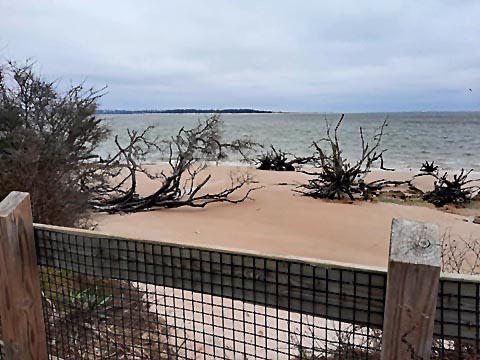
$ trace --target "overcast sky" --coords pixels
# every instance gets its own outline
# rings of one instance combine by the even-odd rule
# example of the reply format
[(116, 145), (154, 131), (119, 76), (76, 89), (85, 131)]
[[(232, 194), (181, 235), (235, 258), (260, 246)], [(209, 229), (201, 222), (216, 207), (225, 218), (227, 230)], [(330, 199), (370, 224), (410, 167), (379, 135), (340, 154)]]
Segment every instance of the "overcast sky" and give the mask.
[(48, 79), (60, 78), (65, 83), (84, 81), (97, 87), (108, 85), (108, 94), (102, 99), (101, 108), (129, 109), (193, 107), (204, 108), (246, 107), (290, 111), (339, 111), (478, 110), (480, 106), (480, 0), (367, 1), (282, 1), (240, 0), (146, 1), (0, 0), (0, 56), (4, 59), (35, 59), (39, 70)]

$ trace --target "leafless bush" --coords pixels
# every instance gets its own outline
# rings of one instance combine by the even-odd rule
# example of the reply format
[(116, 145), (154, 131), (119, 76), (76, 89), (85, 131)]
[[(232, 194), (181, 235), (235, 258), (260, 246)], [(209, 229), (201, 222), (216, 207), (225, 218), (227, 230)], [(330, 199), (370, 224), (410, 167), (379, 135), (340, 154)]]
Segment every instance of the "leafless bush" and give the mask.
[[(480, 275), (480, 238), (471, 235), (467, 238), (457, 235), (451, 233), (450, 228), (442, 234), (442, 240), (441, 258), (442, 266), (442, 271), (448, 273), (474, 275)], [(466, 341), (457, 340), (451, 340), (443, 341), (437, 338), (434, 342), (432, 359), (444, 359), (448, 360), (467, 359), (478, 359), (480, 351), (477, 344)]]
[(89, 194), (82, 185), (89, 182), (89, 164), (99, 143), (107, 137), (108, 130), (95, 115), (97, 101), (102, 95), (102, 91), (96, 91), (81, 84), (72, 87), (65, 92), (58, 91), (55, 82), (47, 82), (35, 74), (31, 63), (19, 64), (9, 62), (0, 68), (0, 200), (13, 190), (30, 192), (31, 196), (34, 220), (43, 223), (68, 226), (81, 225), (89, 218)]
[(313, 330), (313, 327), (306, 327), (307, 337), (311, 338), (312, 344), (309, 346), (304, 346), (301, 341), (302, 335), (298, 334), (293, 339), (298, 350), (298, 356), (293, 360), (337, 360), (360, 359), (371, 359), (373, 360), (380, 359), (381, 345), (381, 329), (370, 329), (361, 326), (329, 320), (326, 320), (331, 328), (325, 335), (325, 337), (318, 337)]
[(458, 235), (452, 234), (450, 230), (446, 230), (442, 236), (442, 249), (441, 253), (442, 267), (442, 271), (449, 273), (465, 274), (476, 275), (480, 274), (480, 238), (477, 238), (472, 235), (467, 239)]

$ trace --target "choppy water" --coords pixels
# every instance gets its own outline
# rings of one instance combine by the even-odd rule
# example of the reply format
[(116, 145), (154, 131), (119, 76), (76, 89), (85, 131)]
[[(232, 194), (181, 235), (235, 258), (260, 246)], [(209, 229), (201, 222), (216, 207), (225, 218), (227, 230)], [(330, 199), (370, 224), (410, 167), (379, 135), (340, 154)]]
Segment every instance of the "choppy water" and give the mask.
[[(434, 112), (422, 113), (389, 113), (388, 127), (382, 143), (388, 150), (385, 155), (385, 165), (399, 169), (418, 169), (424, 160), (435, 160), (444, 170), (465, 168), (480, 171), (480, 112), (460, 112), (456, 113)], [(224, 126), (224, 135), (226, 139), (249, 137), (256, 141), (265, 145), (273, 144), (278, 148), (299, 155), (311, 154), (309, 147), (313, 140), (317, 140), (323, 137), (326, 129), (325, 118), (334, 123), (339, 119), (340, 114), (300, 113), (282, 113), (280, 114), (223, 114)], [(151, 133), (165, 139), (174, 134), (183, 126), (191, 127), (206, 115), (198, 114), (136, 114), (132, 115), (103, 115), (112, 130), (112, 134), (118, 134), (125, 140), (126, 128), (140, 130), (151, 125), (156, 126)], [(359, 128), (362, 127), (367, 135), (380, 125), (388, 114), (382, 113), (367, 113), (363, 114), (347, 114), (339, 131), (345, 154), (354, 160), (360, 148), (359, 135)], [(112, 139), (102, 146), (102, 153), (114, 150)], [(157, 154), (148, 161), (163, 161), (161, 154)], [(228, 160), (234, 162), (239, 158), (233, 158)]]

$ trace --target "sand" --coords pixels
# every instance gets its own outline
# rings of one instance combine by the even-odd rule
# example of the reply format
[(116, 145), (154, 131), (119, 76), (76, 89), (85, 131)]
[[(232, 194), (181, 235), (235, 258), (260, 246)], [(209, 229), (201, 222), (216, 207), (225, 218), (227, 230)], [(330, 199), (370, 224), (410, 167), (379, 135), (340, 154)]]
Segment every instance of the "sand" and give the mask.
[[(441, 233), (448, 231), (454, 236), (480, 238), (480, 226), (472, 223), (472, 214), (466, 211), (467, 216), (449, 213), (424, 206), (410, 206), (380, 202), (334, 202), (308, 198), (292, 192), (296, 185), (305, 182), (308, 177), (300, 173), (259, 171), (252, 168), (219, 166), (207, 169), (213, 176), (206, 191), (220, 190), (228, 181), (230, 172), (248, 171), (259, 181), (252, 186), (263, 186), (252, 194), (253, 199), (239, 204), (214, 204), (203, 209), (191, 208), (168, 209), (125, 215), (97, 215), (97, 231), (137, 238), (254, 251), (283, 256), (293, 256), (384, 267), (387, 263), (390, 229), (392, 218), (403, 218), (440, 224)], [(169, 329), (169, 342), (177, 347), (181, 344), (181, 355), (190, 358), (212, 359), (217, 358), (246, 359), (260, 358), (291, 359), (298, 351), (298, 343), (307, 349), (334, 341), (337, 335), (335, 330), (350, 325), (334, 321), (280, 310), (215, 296), (159, 286), (140, 284), (153, 298), (154, 310), (164, 317)], [(412, 173), (374, 172), (370, 178), (409, 179)], [(145, 195), (155, 188), (149, 179), (142, 178), (139, 185)], [(433, 185), (427, 179), (418, 179), (415, 185), (425, 190)], [(159, 170), (164, 166), (157, 166), (151, 170)], [(364, 338), (357, 334), (356, 342)]]
[[(123, 236), (164, 241), (258, 251), (281, 256), (285, 255), (377, 266), (386, 266), (388, 254), (390, 227), (393, 218), (402, 218), (439, 224), (442, 233), (448, 231), (454, 236), (480, 238), (480, 226), (472, 223), (472, 217), (453, 214), (423, 206), (409, 206), (380, 202), (368, 202), (340, 203), (309, 198), (292, 192), (296, 185), (306, 181), (307, 175), (301, 173), (260, 171), (250, 167), (214, 166), (207, 169), (213, 176), (206, 190), (217, 190), (228, 181), (230, 172), (249, 171), (258, 182), (252, 186), (263, 186), (250, 195), (254, 199), (238, 204), (213, 204), (202, 209), (185, 207), (125, 215), (97, 215), (98, 226), (96, 231)], [(373, 172), (371, 178), (387, 177), (393, 179), (410, 179), (412, 173)], [(154, 189), (154, 184), (147, 179), (141, 179), (140, 187), (145, 194)], [(426, 179), (416, 182), (419, 187), (428, 188), (432, 184)], [(153, 169), (162, 169), (161, 164)]]

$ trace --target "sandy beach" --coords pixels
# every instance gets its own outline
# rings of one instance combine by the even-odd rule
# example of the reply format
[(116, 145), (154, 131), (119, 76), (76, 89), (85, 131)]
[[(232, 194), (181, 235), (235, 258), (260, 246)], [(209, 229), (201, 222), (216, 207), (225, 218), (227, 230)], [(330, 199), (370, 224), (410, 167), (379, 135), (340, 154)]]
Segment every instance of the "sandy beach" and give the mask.
[[(229, 181), (231, 172), (250, 172), (257, 182), (251, 186), (262, 187), (251, 194), (252, 199), (239, 204), (213, 204), (202, 209), (185, 207), (125, 215), (96, 215), (97, 231), (124, 236), (153, 240), (251, 250), (282, 256), (294, 256), (377, 266), (386, 266), (391, 222), (393, 218), (402, 218), (439, 224), (441, 233), (448, 232), (453, 236), (480, 238), (480, 225), (472, 223), (473, 213), (466, 211), (463, 215), (449, 213), (425, 206), (410, 206), (384, 202), (334, 202), (310, 198), (291, 192), (296, 185), (306, 181), (307, 175), (296, 172), (280, 172), (260, 171), (250, 167), (211, 166), (206, 171), (214, 175), (204, 191), (216, 191)], [(414, 173), (377, 171), (370, 174), (370, 178), (385, 178), (398, 180), (410, 178)], [(139, 187), (142, 193), (149, 193), (156, 186), (146, 178), (141, 178)], [(417, 186), (424, 189), (432, 186), (430, 179), (422, 178), (415, 181)], [(157, 165), (150, 170), (157, 171), (165, 166)]]

